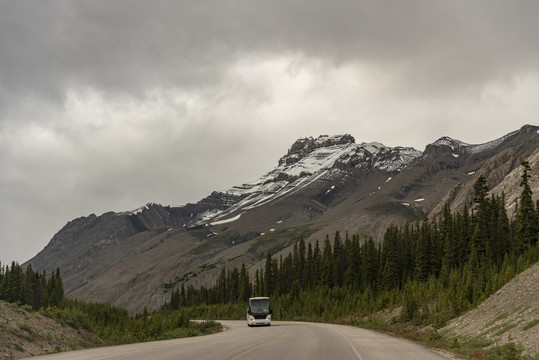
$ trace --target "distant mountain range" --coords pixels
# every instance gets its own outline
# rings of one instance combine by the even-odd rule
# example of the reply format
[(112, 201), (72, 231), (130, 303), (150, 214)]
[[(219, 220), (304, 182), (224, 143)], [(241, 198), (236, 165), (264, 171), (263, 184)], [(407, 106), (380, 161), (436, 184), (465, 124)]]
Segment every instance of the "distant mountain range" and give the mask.
[(110, 302), (138, 313), (145, 306), (152, 310), (170, 298), (170, 291), (184, 283), (196, 286), (213, 284), (222, 267), (240, 266), (243, 262), (254, 273), (267, 253), (288, 252), (293, 244), (301, 238), (311, 242), (320, 241), (337, 230), (369, 236), (380, 242), (388, 225), (399, 224), (439, 214), (445, 202), (449, 202), (453, 211), (473, 203), (473, 183), (482, 175), (492, 193), (505, 193), (509, 216), (514, 211), (515, 200), (520, 194), (521, 161), (529, 161), (532, 171), (531, 185), (535, 198), (539, 193), (539, 127), (527, 125), (500, 138), (484, 144), (472, 145), (445, 136), (428, 145), (423, 152), (408, 147), (388, 147), (378, 143), (356, 143), (351, 135), (309, 137), (297, 140), (279, 161), (277, 167), (253, 182), (214, 192), (197, 203), (176, 207), (148, 204), (136, 210), (119, 213), (110, 212), (97, 216), (93, 214), (70, 221), (57, 233), (43, 250), (25, 264), (39, 270), (61, 268), (66, 295), (90, 301)]

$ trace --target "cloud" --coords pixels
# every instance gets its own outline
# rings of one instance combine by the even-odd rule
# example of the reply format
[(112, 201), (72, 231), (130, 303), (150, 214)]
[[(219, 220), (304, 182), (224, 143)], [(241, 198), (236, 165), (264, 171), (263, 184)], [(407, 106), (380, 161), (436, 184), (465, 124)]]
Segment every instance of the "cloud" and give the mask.
[(444, 134), (469, 142), (485, 142), (536, 120), (539, 107), (535, 98), (539, 90), (538, 2), (529, 0), (516, 3), (498, 0), (436, 2), (428, 0), (359, 2), (341, 1), (164, 1), (76, 1), (0, 1), (0, 205), (0, 240), (7, 249), (1, 261), (31, 257), (70, 219), (92, 213), (131, 210), (149, 201), (175, 205), (195, 201), (211, 192), (252, 180), (270, 170), (298, 137), (350, 132), (358, 141), (378, 141), (390, 146), (413, 146), (419, 149)]
[(344, 63), (364, 63), (388, 71), (409, 92), (419, 91), (421, 95), (476, 85), (493, 79), (508, 80), (521, 71), (536, 71), (539, 62), (536, 42), (539, 26), (534, 19), (539, 7), (536, 1), (521, 1), (516, 5), (502, 0), (469, 2), (465, 1), (437, 2), (416, 0), (404, 3), (397, 1), (360, 2), (294, 1), (213, 1), (179, 2), (166, 1), (144, 2), (119, 1), (105, 2), (86, 1), (74, 2), (54, 1), (43, 4), (27, 1), (3, 2), (0, 18), (2, 36), (0, 42), (3, 48), (1, 73), (3, 93), (36, 94), (43, 97), (62, 98), (70, 87), (90, 87), (109, 92), (122, 92), (143, 96), (148, 89), (178, 87), (186, 88), (212, 86), (220, 81), (228, 66), (243, 57), (253, 55), (273, 57), (277, 55), (291, 53), (322, 60), (331, 66), (339, 67)]

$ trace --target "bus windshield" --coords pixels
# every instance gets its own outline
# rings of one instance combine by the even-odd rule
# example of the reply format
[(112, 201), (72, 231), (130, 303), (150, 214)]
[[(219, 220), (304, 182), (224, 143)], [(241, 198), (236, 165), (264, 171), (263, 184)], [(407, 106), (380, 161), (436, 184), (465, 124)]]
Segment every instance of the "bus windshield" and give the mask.
[(269, 314), (270, 310), (270, 306), (269, 299), (265, 298), (267, 299), (250, 299), (249, 302), (249, 306), (252, 313), (259, 314)]

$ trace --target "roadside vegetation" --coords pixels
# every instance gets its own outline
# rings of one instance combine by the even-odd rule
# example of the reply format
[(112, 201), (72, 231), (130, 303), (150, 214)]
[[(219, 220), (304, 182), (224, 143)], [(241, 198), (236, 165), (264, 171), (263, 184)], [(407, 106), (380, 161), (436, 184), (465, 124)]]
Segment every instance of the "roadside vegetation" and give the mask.
[(210, 334), (221, 330), (221, 325), (214, 321), (196, 322), (190, 321), (185, 312), (163, 309), (150, 313), (145, 310), (140, 314), (130, 315), (124, 308), (102, 303), (88, 303), (78, 300), (64, 298), (59, 307), (50, 307), (41, 311), (47, 316), (55, 319), (61, 324), (65, 324), (77, 329), (86, 329), (99, 337), (108, 345), (112, 345), (189, 337)]
[[(479, 177), (474, 186), (474, 206), (453, 214), (447, 203), (440, 218), (432, 219), (425, 217), (422, 221), (388, 228), (381, 245), (377, 246), (372, 239), (337, 232), (332, 239), (327, 236), (322, 244), (306, 245), (303, 239), (294, 244), (293, 251), (285, 257), (274, 258), (268, 253), (264, 266), (256, 270), (254, 279), (250, 279), (245, 267), (222, 270), (214, 286), (197, 288), (181, 286), (172, 292), (170, 301), (164, 308), (185, 312), (190, 318), (221, 318), (244, 319), (246, 300), (251, 296), (271, 296), (274, 318), (283, 320), (322, 321), (362, 326), (388, 331), (420, 341), (427, 345), (445, 348), (471, 358), (493, 358), (520, 359), (522, 350), (518, 345), (509, 344), (484, 350), (485, 344), (479, 339), (465, 340), (443, 336), (436, 331), (450, 320), (474, 308), (518, 274), (537, 262), (539, 258), (538, 238), (539, 232), (539, 202), (534, 205), (529, 184), (529, 165), (525, 163), (520, 185), (522, 189), (514, 219), (508, 219), (504, 195), (489, 196), (484, 177)], [(375, 315), (380, 311), (398, 308), (398, 314), (384, 322), (377, 321)]]
[[(29, 266), (24, 270), (14, 261), (11, 266), (0, 266), (0, 299), (16, 305), (24, 312), (37, 312), (55, 320), (62, 325), (71, 327), (78, 330), (87, 330), (96, 335), (107, 345), (111, 345), (177, 338), (210, 334), (221, 330), (221, 325), (214, 321), (192, 322), (184, 311), (174, 311), (167, 309), (161, 309), (150, 314), (145, 309), (142, 314), (131, 315), (124, 309), (113, 305), (98, 303), (87, 303), (82, 301), (69, 299), (64, 297), (63, 283), (59, 269), (48, 277), (45, 271), (41, 274), (36, 272)], [(18, 327), (21, 333), (27, 337), (33, 335), (32, 329), (26, 323), (19, 323)]]

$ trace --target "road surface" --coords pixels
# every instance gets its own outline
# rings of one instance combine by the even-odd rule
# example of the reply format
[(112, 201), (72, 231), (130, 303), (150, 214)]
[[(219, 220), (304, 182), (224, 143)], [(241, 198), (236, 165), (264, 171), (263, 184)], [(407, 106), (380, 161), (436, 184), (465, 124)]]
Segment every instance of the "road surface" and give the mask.
[(415, 360), (444, 359), (448, 358), (431, 350), (407, 341), (371, 331), (354, 327), (328, 324), (293, 322), (273, 322), (270, 327), (249, 328), (244, 321), (220, 321), (227, 330), (220, 333), (212, 335), (180, 339), (90, 349), (43, 356), (37, 359), (50, 360), (68, 360), (72, 359), (83, 360), (154, 360), (185, 359), (206, 360), (225, 359), (229, 360), (262, 359), (305, 359), (312, 360), (341, 359), (369, 360), (382, 359)]

